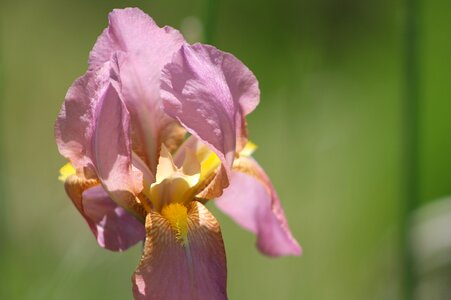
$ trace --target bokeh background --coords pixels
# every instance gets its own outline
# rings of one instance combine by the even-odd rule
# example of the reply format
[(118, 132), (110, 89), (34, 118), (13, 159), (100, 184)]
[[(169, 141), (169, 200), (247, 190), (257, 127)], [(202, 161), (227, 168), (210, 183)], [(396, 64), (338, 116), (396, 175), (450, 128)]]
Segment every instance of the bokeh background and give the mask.
[[(406, 92), (405, 35), (406, 1), (319, 0), (228, 0), (219, 2), (212, 39), (214, 45), (237, 56), (253, 70), (259, 80), (262, 93), (261, 104), (248, 119), (251, 139), (260, 146), (255, 156), (266, 169), (280, 195), (293, 233), (304, 248), (304, 256), (273, 259), (260, 255), (254, 247), (255, 237), (240, 228), (210, 205), (222, 226), (228, 261), (228, 291), (231, 299), (402, 299), (403, 256), (401, 229), (405, 198), (403, 160), (405, 156), (403, 111)], [(86, 71), (88, 54), (99, 34), (107, 24), (107, 13), (115, 7), (137, 6), (147, 12), (161, 25), (167, 24), (180, 29), (193, 41), (203, 40), (207, 0), (104, 1), (2, 0), (0, 6), (0, 79), (1, 135), (0, 172), (0, 299), (131, 299), (131, 275), (139, 261), (141, 246), (122, 253), (113, 253), (99, 248), (85, 223), (64, 193), (63, 186), (57, 179), (58, 170), (65, 161), (57, 152), (53, 134), (53, 125), (67, 89), (74, 79)], [(443, 198), (451, 194), (451, 59), (451, 28), (449, 21), (451, 6), (448, 0), (419, 0), (418, 5), (418, 81), (416, 85), (419, 107), (417, 200), (423, 205), (429, 204), (425, 219), (451, 211)], [(424, 235), (416, 240), (422, 265), (414, 268), (417, 279), (415, 294), (417, 299), (451, 299), (450, 214), (421, 231)]]

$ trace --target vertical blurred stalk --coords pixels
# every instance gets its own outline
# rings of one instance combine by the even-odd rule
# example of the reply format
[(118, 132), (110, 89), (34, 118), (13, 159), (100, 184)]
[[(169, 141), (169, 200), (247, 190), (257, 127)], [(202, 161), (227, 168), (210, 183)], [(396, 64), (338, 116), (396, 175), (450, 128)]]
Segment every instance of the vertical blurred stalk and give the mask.
[(404, 70), (405, 82), (405, 91), (402, 110), (403, 112), (403, 168), (404, 198), (402, 210), (402, 246), (403, 264), (402, 285), (403, 299), (408, 300), (413, 299), (416, 282), (416, 278), (411, 240), (411, 229), (410, 216), (417, 206), (419, 202), (419, 94), (418, 45), (418, 0), (406, 0), (405, 33), (404, 31), (405, 41), (404, 49), (405, 53)]
[(205, 1), (204, 24), (204, 39), (205, 43), (210, 44), (214, 43), (214, 37), (216, 30), (217, 22), (216, 22), (218, 14), (219, 6), (219, 0), (203, 0)]
[(7, 288), (6, 275), (8, 271), (6, 266), (7, 260), (7, 248), (8, 240), (6, 226), (7, 221), (6, 218), (6, 213), (5, 202), (7, 198), (6, 183), (6, 167), (4, 157), (4, 150), (5, 148), (3, 136), (4, 131), (3, 124), (3, 111), (5, 99), (4, 87), (5, 76), (4, 78), (3, 61), (3, 51), (2, 44), (3, 42), (1, 17), (0, 20), (0, 270), (2, 270), (0, 277), (0, 299), (7, 299)]

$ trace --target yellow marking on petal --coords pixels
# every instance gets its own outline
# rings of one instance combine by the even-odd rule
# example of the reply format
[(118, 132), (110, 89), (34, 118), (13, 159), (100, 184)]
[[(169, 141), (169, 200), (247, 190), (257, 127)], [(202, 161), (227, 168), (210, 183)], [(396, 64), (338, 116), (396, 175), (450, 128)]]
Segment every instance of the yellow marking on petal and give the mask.
[(188, 214), (187, 207), (182, 204), (178, 203), (172, 203), (163, 207), (161, 211), (162, 216), (167, 219), (175, 233), (177, 241), (184, 245), (188, 242), (187, 236), (188, 232)]
[(218, 156), (212, 150), (211, 152), (207, 158), (202, 161), (201, 166), (201, 177), (200, 181), (202, 181), (206, 178), (220, 166), (221, 162)]
[(76, 174), (76, 170), (75, 169), (71, 164), (72, 163), (68, 163), (61, 167), (59, 171), (60, 174), (58, 178), (60, 181), (65, 182), (68, 177)]
[(258, 146), (252, 142), (250, 141), (248, 141), (245, 146), (241, 151), (239, 154), (241, 156), (248, 157), (250, 156), (254, 153)]

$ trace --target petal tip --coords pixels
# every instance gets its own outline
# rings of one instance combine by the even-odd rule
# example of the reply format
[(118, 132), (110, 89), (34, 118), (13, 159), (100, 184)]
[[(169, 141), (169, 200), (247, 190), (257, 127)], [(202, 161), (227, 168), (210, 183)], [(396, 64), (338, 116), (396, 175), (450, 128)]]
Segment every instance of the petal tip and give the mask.
[(296, 243), (296, 244), (291, 255), (296, 256), (301, 256), (303, 253), (303, 249), (300, 245)]
[(301, 246), (298, 244), (296, 240), (292, 240), (289, 245), (285, 245), (284, 247), (280, 247), (280, 245), (274, 246), (275, 245), (269, 246), (266, 242), (259, 239), (257, 241), (257, 247), (259, 251), (263, 254), (267, 256), (277, 258), (275, 257), (290, 256), (300, 256), (303, 254), (303, 250)]

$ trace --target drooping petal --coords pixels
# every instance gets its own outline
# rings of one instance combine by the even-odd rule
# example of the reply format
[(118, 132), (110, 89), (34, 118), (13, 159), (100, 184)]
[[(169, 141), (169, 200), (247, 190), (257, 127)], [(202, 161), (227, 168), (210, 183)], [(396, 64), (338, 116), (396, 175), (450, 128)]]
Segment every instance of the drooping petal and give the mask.
[(251, 158), (242, 157), (235, 161), (231, 184), (224, 192), (222, 196), (214, 201), (217, 206), (240, 225), (257, 235), (257, 245), (259, 250), (263, 253), (270, 256), (297, 255), (301, 255), (301, 248), (290, 232), (285, 216), (278, 197), (268, 177), (256, 161)]
[(68, 176), (64, 183), (65, 190), (67, 194), (79, 212), (84, 216), (83, 206), (82, 201), (82, 195), (85, 190), (99, 184), (98, 180), (94, 179), (86, 179), (74, 174), (69, 176)]
[(172, 149), (174, 145), (183, 142), (184, 131), (162, 111), (160, 95), (160, 76), (163, 66), (170, 61), (173, 54), (185, 41), (180, 33), (170, 27), (161, 28), (146, 14), (137, 8), (114, 9), (109, 16), (109, 25), (98, 39), (90, 55), (89, 63), (91, 69), (95, 69), (107, 61), (113, 61), (117, 64), (115, 76), (119, 83), (121, 95), (131, 115), (131, 125), (133, 140), (133, 149), (150, 167), (151, 171), (155, 172), (158, 156), (160, 143), (165, 143)]
[(168, 220), (156, 212), (149, 214), (146, 220), (146, 226), (147, 234), (143, 257), (133, 277), (133, 290), (135, 299), (142, 300), (156, 299), (160, 300), (193, 299), (203, 300), (218, 299), (227, 299), (226, 286), (226, 266), (225, 253), (219, 225), (217, 221), (203, 205), (198, 202), (192, 202), (188, 208), (188, 241), (185, 245), (181, 243)]
[(258, 83), (251, 71), (232, 55), (221, 51), (209, 45), (196, 44), (191, 46), (185, 43), (174, 56), (172, 62), (163, 69), (161, 90), (165, 112), (180, 121), (189, 132), (211, 147), (216, 153), (223, 163), (227, 175), (234, 159), (235, 152), (243, 146), (246, 139), (245, 121), (244, 116), (255, 108), (259, 100), (259, 94)]
[(97, 101), (104, 90), (109, 81), (110, 67), (108, 63), (96, 70), (89, 71), (74, 82), (67, 92), (65, 99), (55, 124), (55, 135), (59, 152), (70, 161), (77, 171), (83, 173), (87, 177), (95, 177), (92, 159), (93, 155), (91, 145), (91, 140), (94, 129), (94, 116)]
[(109, 196), (102, 186), (98, 185), (84, 191), (82, 195), (82, 213), (95, 235), (100, 246), (113, 251), (123, 251), (134, 245), (138, 242), (144, 240), (146, 234), (144, 224), (139, 221), (124, 209), (116, 204)]
[(144, 225), (128, 214), (126, 215), (124, 209), (120, 207), (112, 201), (96, 179), (85, 179), (76, 175), (70, 175), (65, 182), (65, 188), (66, 192), (74, 204), (89, 226), (96, 238), (100, 246), (113, 251), (122, 251), (133, 245), (138, 241), (144, 239), (145, 235)]

